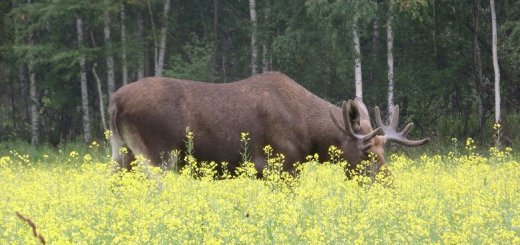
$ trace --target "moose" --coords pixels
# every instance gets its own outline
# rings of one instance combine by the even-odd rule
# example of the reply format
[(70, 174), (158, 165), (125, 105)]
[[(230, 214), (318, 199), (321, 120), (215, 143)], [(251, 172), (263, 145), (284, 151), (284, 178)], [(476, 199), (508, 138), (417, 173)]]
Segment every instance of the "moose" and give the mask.
[[(131, 169), (130, 162), (138, 155), (144, 156), (153, 165), (158, 166), (164, 162), (164, 154), (176, 149), (182, 151), (186, 150), (186, 128), (194, 133), (194, 156), (201, 161), (228, 162), (228, 168), (233, 171), (241, 162), (241, 151), (240, 134), (247, 131), (251, 137), (248, 144), (250, 158), (260, 176), (267, 163), (262, 147), (269, 145), (277, 152), (285, 155), (284, 171), (294, 172), (294, 162), (303, 162), (306, 156), (317, 153), (322, 159), (327, 158), (329, 146), (333, 145), (342, 150), (342, 156), (348, 163), (348, 168), (354, 168), (372, 153), (375, 158), (373, 169), (379, 170), (385, 163), (383, 146), (390, 141), (407, 146), (420, 146), (428, 142), (429, 138), (418, 140), (411, 140), (406, 137), (414, 124), (408, 124), (400, 133), (396, 130), (399, 111), (398, 105), (394, 109), (389, 125), (384, 125), (381, 119), (379, 108), (375, 107), (375, 117), (378, 128), (373, 129), (367, 108), (363, 102), (357, 99), (344, 102), (340, 108), (318, 97), (281, 72), (268, 72), (231, 83), (208, 83), (160, 77), (148, 77), (122, 87), (115, 92), (109, 105), (112, 153), (112, 158), (123, 168)], [(120, 151), (121, 146), (129, 150), (125, 153)]]

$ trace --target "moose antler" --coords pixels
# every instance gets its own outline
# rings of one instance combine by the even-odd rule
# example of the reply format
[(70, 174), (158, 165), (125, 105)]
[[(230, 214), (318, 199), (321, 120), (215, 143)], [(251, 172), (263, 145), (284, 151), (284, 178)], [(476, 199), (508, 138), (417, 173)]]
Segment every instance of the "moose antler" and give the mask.
[(383, 130), (385, 139), (393, 142), (408, 146), (420, 146), (425, 144), (431, 139), (426, 138), (419, 140), (413, 140), (407, 139), (407, 135), (413, 127), (413, 123), (409, 123), (402, 131), (398, 133), (396, 129), (397, 127), (399, 116), (399, 107), (400, 106), (396, 105), (391, 113), (391, 116), (389, 125), (384, 125), (381, 119), (380, 111), (378, 106), (375, 107), (375, 117), (377, 125)]
[(351, 125), (349, 117), (350, 112), (350, 108), (349, 103), (353, 103), (350, 99), (349, 102), (343, 102), (342, 109), (342, 113), (345, 127), (342, 127), (339, 123), (336, 118), (330, 110), (329, 112), (331, 117), (334, 123), (343, 133), (352, 138), (356, 140), (362, 141), (364, 143), (358, 147), (359, 150), (365, 152), (373, 146), (373, 143), (369, 141), (376, 136), (382, 134), (383, 132), (381, 128), (377, 128), (371, 132), (365, 135), (355, 133)]

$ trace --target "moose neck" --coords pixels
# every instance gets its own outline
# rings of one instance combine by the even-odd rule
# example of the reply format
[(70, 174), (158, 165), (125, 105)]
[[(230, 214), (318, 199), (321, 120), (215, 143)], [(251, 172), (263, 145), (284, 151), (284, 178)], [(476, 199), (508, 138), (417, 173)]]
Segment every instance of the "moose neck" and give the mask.
[(314, 113), (309, 113), (307, 120), (313, 148), (311, 154), (318, 153), (320, 157), (320, 159), (329, 160), (328, 151), (331, 145), (333, 145), (339, 148), (347, 139), (347, 137), (332, 121), (330, 112), (337, 119), (340, 124), (343, 124), (343, 120), (342, 113), (340, 108), (326, 101), (322, 100), (321, 106), (314, 111)]

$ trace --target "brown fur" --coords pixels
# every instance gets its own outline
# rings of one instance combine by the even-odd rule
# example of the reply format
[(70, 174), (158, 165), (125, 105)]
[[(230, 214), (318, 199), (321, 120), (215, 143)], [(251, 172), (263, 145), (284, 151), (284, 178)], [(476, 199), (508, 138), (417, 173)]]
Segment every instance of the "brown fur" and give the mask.
[[(259, 172), (266, 166), (262, 149), (266, 145), (270, 145), (278, 152), (282, 153), (286, 156), (285, 170), (292, 171), (294, 162), (303, 161), (307, 155), (318, 153), (322, 159), (326, 159), (329, 146), (334, 145), (342, 149), (344, 158), (353, 166), (367, 158), (368, 154), (357, 149), (360, 142), (346, 136), (331, 120), (330, 112), (343, 124), (342, 109), (320, 98), (306, 90), (284, 74), (276, 72), (269, 72), (232, 83), (216, 84), (157, 77), (149, 77), (122, 87), (115, 93), (109, 107), (112, 135), (113, 158), (120, 163), (122, 167), (127, 167), (134, 154), (141, 154), (150, 160), (153, 165), (158, 165), (164, 160), (161, 155), (174, 149), (185, 150), (185, 131), (188, 126), (194, 133), (194, 149), (196, 159), (204, 161), (229, 162), (230, 169), (234, 169), (240, 161), (240, 132), (249, 132), (251, 139), (249, 143), (250, 155)], [(351, 115), (353, 128), (356, 132), (365, 134), (372, 131), (367, 110), (362, 102), (356, 101)], [(384, 164), (383, 147), (380, 136), (376, 136), (373, 140), (374, 145), (369, 151), (374, 152), (378, 157), (380, 165)], [(128, 156), (120, 155), (118, 149), (123, 146), (127, 146), (131, 152)]]

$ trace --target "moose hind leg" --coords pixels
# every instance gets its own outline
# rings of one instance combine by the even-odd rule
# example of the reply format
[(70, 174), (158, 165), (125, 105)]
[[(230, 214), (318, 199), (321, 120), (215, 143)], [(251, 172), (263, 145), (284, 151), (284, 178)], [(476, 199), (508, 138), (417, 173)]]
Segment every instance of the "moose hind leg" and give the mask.
[(121, 168), (125, 168), (129, 170), (131, 169), (131, 162), (135, 160), (135, 157), (133, 153), (128, 147), (121, 139), (119, 136), (112, 135), (111, 139), (112, 153), (112, 160), (118, 163), (119, 167)]

